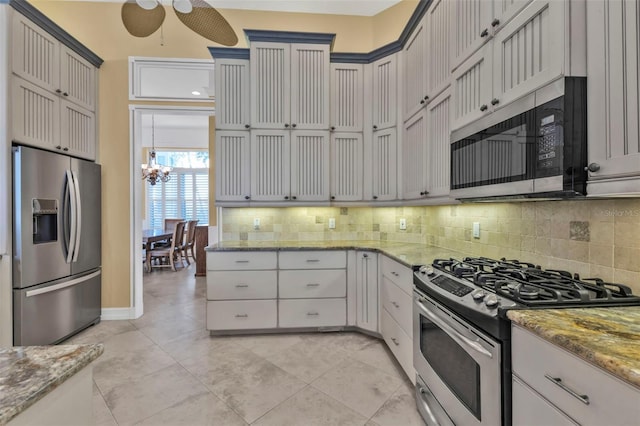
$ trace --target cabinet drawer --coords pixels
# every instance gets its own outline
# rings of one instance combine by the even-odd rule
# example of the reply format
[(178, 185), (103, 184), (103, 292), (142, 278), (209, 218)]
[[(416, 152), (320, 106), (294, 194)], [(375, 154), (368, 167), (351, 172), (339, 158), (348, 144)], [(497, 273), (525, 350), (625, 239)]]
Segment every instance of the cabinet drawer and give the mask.
[(207, 300), (213, 300), (244, 299), (273, 299), (277, 298), (277, 271), (210, 271), (207, 275)]
[(238, 252), (207, 252), (207, 270), (250, 270), (273, 269), (277, 269), (277, 256), (276, 252), (236, 251)]
[(292, 251), (290, 252), (279, 252), (279, 261), (280, 269), (335, 269), (346, 268), (346, 251)]
[[(609, 424), (626, 425), (637, 424), (640, 413), (638, 406), (640, 399), (640, 391), (633, 387), (561, 348), (517, 326), (512, 326), (512, 371), (548, 401), (552, 401), (562, 411), (582, 425), (598, 425)], [(588, 404), (570, 393), (571, 392), (588, 397)], [(556, 383), (553, 379), (560, 379), (561, 383)]]
[(518, 426), (536, 426), (543, 425), (572, 426), (578, 425), (553, 405), (523, 383), (515, 376), (513, 376), (512, 385), (512, 399), (513, 403), (512, 412), (512, 424)]
[(241, 301), (207, 301), (207, 330), (261, 329), (266, 328), (275, 328), (277, 325), (277, 307), (276, 300), (245, 300)]
[(412, 297), (407, 294), (391, 281), (385, 277), (383, 277), (382, 286), (382, 305), (392, 317), (396, 320), (403, 330), (408, 336), (412, 336), (413, 330), (412, 302)]
[(413, 365), (413, 341), (402, 329), (398, 323), (394, 320), (387, 310), (383, 308), (381, 315), (381, 323), (382, 335), (387, 345), (409, 378), (415, 382), (415, 371)]
[(335, 298), (346, 297), (346, 270), (340, 269), (338, 270), (286, 270), (280, 272), (279, 283), (279, 294), (280, 298)]
[(382, 262), (381, 271), (383, 276), (385, 276), (395, 283), (400, 289), (409, 295), (411, 295), (413, 291), (413, 273), (412, 269), (401, 264), (385, 256), (382, 256)]
[(346, 301), (343, 297), (342, 299), (311, 299), (279, 300), (279, 323), (280, 327), (308, 327), (331, 326), (342, 326), (346, 325)]

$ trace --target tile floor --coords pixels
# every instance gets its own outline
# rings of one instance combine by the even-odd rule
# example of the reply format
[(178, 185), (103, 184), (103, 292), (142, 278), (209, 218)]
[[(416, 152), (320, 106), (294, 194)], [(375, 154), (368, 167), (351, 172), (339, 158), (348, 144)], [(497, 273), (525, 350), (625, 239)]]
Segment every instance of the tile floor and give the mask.
[(127, 321), (104, 321), (72, 338), (67, 343), (83, 343), (104, 342), (105, 353), (94, 362), (94, 416), (97, 425), (305, 425), (336, 425), (399, 426), (423, 424), (416, 411), (411, 384), (382, 341), (362, 334), (347, 332), (211, 337), (205, 329), (205, 278), (193, 277), (195, 265), (176, 272), (158, 270), (145, 275), (144, 289), (145, 314), (139, 319)]

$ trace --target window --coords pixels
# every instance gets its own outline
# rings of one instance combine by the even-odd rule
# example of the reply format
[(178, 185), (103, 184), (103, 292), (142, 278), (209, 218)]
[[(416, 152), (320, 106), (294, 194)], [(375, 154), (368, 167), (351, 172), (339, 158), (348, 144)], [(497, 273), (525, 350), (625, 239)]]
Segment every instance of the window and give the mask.
[(153, 186), (147, 184), (147, 219), (149, 228), (163, 228), (165, 218), (183, 218), (187, 220), (197, 219), (202, 224), (208, 224), (209, 192), (208, 180), (209, 168), (209, 156), (207, 151), (157, 151), (157, 159), (159, 164), (173, 167), (170, 180), (165, 183), (159, 183)]

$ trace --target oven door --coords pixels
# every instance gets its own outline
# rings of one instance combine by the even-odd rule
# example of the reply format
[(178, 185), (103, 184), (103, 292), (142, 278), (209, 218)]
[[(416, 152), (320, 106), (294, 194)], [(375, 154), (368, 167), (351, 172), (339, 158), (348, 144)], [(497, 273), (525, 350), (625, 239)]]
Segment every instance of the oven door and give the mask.
[[(416, 385), (426, 387), (423, 391), (417, 390), (416, 394), (418, 407), (428, 424), (447, 424), (451, 423), (469, 425), (501, 425), (501, 403), (502, 399), (501, 378), (501, 352), (500, 343), (480, 331), (432, 299), (418, 292), (414, 292), (414, 366), (421, 382)], [(448, 417), (438, 418), (443, 411)]]

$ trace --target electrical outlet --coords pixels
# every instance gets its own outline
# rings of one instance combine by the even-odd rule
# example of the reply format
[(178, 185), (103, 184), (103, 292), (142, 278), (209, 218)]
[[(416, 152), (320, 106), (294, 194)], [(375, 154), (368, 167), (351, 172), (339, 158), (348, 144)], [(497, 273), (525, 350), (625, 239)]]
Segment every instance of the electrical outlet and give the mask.
[(253, 224), (254, 230), (259, 230), (260, 228), (260, 218), (254, 218), (254, 220)]
[(480, 222), (473, 222), (472, 230), (472, 234), (474, 238), (479, 239), (480, 237)]
[(406, 230), (407, 228), (407, 223), (405, 218), (401, 218), (400, 221), (400, 230)]
[(335, 218), (329, 218), (328, 225), (330, 230), (331, 229), (335, 229), (336, 225)]

